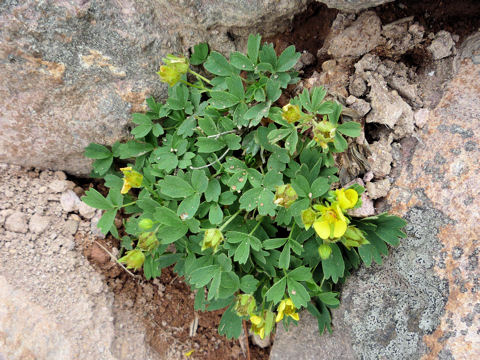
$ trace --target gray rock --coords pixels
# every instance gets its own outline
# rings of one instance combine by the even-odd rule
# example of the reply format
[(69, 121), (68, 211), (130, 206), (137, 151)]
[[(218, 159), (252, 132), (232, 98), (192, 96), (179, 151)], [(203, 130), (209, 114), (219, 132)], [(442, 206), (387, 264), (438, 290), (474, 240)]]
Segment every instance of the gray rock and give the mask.
[(447, 57), (452, 54), (452, 48), (455, 44), (450, 33), (446, 31), (442, 30), (436, 34), (435, 38), (427, 49), (431, 52), (434, 59), (437, 60)]
[(377, 15), (373, 12), (366, 12), (361, 14), (353, 24), (338, 34), (328, 41), (327, 53), (336, 58), (344, 57), (348, 56), (353, 57), (358, 57), (363, 55), (370, 51), (380, 44), (382, 40), (380, 35), (381, 27), (381, 22)]
[(34, 214), (30, 219), (29, 226), (29, 230), (34, 233), (39, 234), (43, 233), (46, 230), (50, 223), (50, 218), (47, 216), (42, 216), (38, 214)]
[(370, 54), (366, 54), (354, 65), (356, 74), (362, 74), (367, 71), (374, 71), (380, 66), (381, 62), (378, 56)]
[(356, 97), (362, 97), (365, 93), (367, 89), (365, 81), (360, 77), (353, 77), (351, 79), (349, 88), (350, 94), (354, 95)]
[(365, 9), (373, 7), (378, 6), (385, 3), (391, 2), (394, 0), (316, 0), (325, 4), (330, 8), (335, 8), (347, 12), (358, 12)]
[(378, 74), (375, 74), (369, 77), (369, 83), (371, 90), (368, 96), (371, 101), (371, 105), (372, 109), (367, 118), (367, 123), (376, 123), (383, 124), (393, 129), (397, 123), (401, 124), (401, 129), (397, 130), (399, 135), (413, 131), (413, 113), (409, 105), (400, 97), (396, 91), (389, 91), (385, 81), (382, 76)]
[(5, 221), (4, 225), (6, 230), (9, 231), (19, 233), (27, 233), (28, 229), (27, 220), (27, 215), (21, 212), (17, 211), (8, 216)]
[(370, 145), (371, 154), (368, 158), (372, 171), (377, 179), (382, 178), (386, 176), (390, 173), (391, 169), (391, 164), (393, 160), (391, 144), (393, 139), (392, 134), (388, 138), (384, 138)]
[(294, 15), (304, 10), (308, 0), (241, 0), (201, 1), (195, 0), (173, 1), (168, 0), (148, 1), (107, 1), (42, 2), (27, 0), (2, 2), (0, 6), (0, 52), (4, 61), (0, 61), (0, 92), (4, 95), (0, 99), (0, 161), (36, 167), (63, 170), (76, 175), (89, 175), (91, 161), (83, 157), (83, 149), (91, 142), (110, 144), (127, 137), (130, 113), (145, 110), (145, 98), (150, 95), (160, 99), (166, 95), (166, 86), (160, 82), (156, 74), (162, 57), (169, 53), (187, 54), (191, 47), (201, 41), (208, 41), (212, 49), (226, 53), (236, 49), (243, 50), (248, 34), (259, 32), (266, 36), (281, 32), (288, 27)]
[(389, 179), (383, 179), (375, 182), (370, 182), (366, 183), (366, 189), (370, 198), (374, 200), (383, 197), (385, 197), (390, 189), (391, 185)]
[(371, 109), (371, 108), (370, 104), (366, 101), (362, 99), (359, 99), (353, 96), (349, 96), (346, 100), (347, 105), (352, 109), (356, 111), (359, 115), (361, 117), (365, 116)]
[(263, 339), (261, 339), (259, 335), (255, 334), (250, 334), (250, 338), (253, 344), (260, 347), (261, 348), (266, 348), (270, 346), (271, 346), (272, 343), (271, 336), (268, 336)]
[(53, 180), (48, 186), (52, 192), (57, 193), (63, 192), (68, 189), (70, 185), (68, 181), (64, 180)]
[(397, 76), (394, 75), (387, 80), (388, 85), (392, 88), (398, 91), (401, 96), (413, 102), (420, 102), (417, 96), (417, 85), (409, 83), (405, 77)]
[(71, 212), (78, 210), (78, 207), (81, 201), (77, 195), (76, 194), (76, 193), (71, 190), (68, 190), (62, 194), (60, 198), (60, 202), (62, 207), (64, 211), (68, 213)]
[(78, 204), (78, 208), (79, 214), (83, 217), (87, 219), (92, 219), (95, 215), (96, 209), (91, 207), (83, 202), (80, 201)]
[(79, 221), (73, 220), (74, 219), (70, 219), (65, 222), (64, 228), (67, 234), (69, 234), (73, 235), (77, 232), (79, 225)]
[(314, 55), (307, 51), (303, 51), (301, 54), (300, 58), (296, 65), (295, 65), (294, 69), (298, 71), (302, 69), (307, 66), (311, 65), (315, 63), (316, 59)]
[(415, 125), (419, 128), (423, 128), (426, 124), (428, 120), (428, 118), (430, 111), (427, 109), (420, 109), (416, 111), (415, 110), (414, 115)]

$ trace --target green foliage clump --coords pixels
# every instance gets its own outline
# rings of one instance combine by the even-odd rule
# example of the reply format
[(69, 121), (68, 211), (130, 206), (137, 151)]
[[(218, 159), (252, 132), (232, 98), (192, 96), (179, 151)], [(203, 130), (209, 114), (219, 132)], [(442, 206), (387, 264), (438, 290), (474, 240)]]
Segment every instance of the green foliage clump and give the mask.
[[(261, 44), (260, 35), (250, 35), (246, 54), (232, 52), (229, 60), (216, 51), (209, 52), (207, 44), (197, 45), (190, 59), (168, 55), (159, 71), (161, 80), (170, 84), (166, 103), (158, 103), (152, 98), (147, 99), (149, 112), (133, 114), (133, 139), (108, 148), (97, 144), (89, 144), (84, 155), (95, 160), (93, 176), (103, 177), (109, 192), (106, 198), (92, 188), (83, 199), (86, 204), (105, 211), (98, 225), (102, 232), (120, 238), (113, 219), (121, 208), (126, 215), (125, 234), (121, 239), (123, 257), (119, 260), (132, 269), (142, 268), (147, 279), (160, 276), (162, 268), (175, 264), (174, 270), (196, 291), (195, 308), (202, 311), (226, 308), (218, 331), (228, 337), (238, 337), (242, 331), (242, 319), (250, 320), (253, 330), (262, 337), (271, 333), (276, 321), (288, 325), (299, 320), (298, 310), (305, 308), (317, 318), (320, 332), (331, 331), (330, 309), (339, 306), (338, 293), (333, 290), (363, 261), (368, 267), (374, 261), (380, 264), (387, 253), (387, 244), (396, 245), (405, 234), (400, 230), (406, 223), (401, 219), (387, 214), (361, 219), (349, 217), (349, 210), (361, 206), (362, 187), (355, 185), (347, 189), (338, 188), (338, 180), (333, 154), (345, 151), (349, 145), (346, 138), (360, 136), (360, 123), (343, 120), (341, 104), (325, 100), (326, 91), (320, 87), (306, 89), (282, 108), (275, 105), (288, 86), (300, 80), (293, 68), (300, 56), (291, 45), (278, 57), (271, 44)], [(207, 78), (192, 70), (192, 65), (201, 65), (211, 76)]]

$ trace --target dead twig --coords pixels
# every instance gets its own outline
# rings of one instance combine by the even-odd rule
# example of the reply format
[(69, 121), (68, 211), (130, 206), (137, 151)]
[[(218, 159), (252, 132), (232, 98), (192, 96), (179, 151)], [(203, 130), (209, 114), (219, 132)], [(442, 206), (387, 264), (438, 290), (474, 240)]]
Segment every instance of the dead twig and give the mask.
[(133, 273), (126, 268), (123, 264), (119, 262), (117, 258), (110, 252), (101, 244), (97, 241), (95, 239), (95, 243), (101, 248), (114, 260), (119, 265), (130, 275), (134, 278), (136, 277)]
[(251, 360), (249, 344), (247, 326), (246, 327), (246, 322), (247, 321), (243, 320), (243, 326), (245, 335), (245, 339), (247, 352), (246, 358), (247, 360)]

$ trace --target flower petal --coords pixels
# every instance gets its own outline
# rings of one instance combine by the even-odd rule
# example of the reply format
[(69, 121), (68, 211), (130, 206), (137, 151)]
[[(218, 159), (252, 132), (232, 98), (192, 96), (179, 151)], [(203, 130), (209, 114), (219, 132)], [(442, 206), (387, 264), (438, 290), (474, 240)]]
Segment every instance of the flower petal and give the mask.
[(341, 220), (336, 220), (338, 221), (335, 221), (333, 234), (335, 238), (338, 238), (342, 236), (345, 232), (347, 228), (347, 224), (346, 222)]
[(325, 221), (318, 220), (314, 222), (313, 226), (317, 234), (324, 240), (329, 238), (330, 234), (330, 227), (328, 221), (324, 220)]

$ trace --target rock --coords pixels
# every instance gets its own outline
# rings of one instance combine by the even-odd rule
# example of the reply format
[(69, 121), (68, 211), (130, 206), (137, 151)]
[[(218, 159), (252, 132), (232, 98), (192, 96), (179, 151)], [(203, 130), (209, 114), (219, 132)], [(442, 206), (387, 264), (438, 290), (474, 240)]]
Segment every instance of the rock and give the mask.
[(370, 198), (374, 200), (386, 196), (391, 186), (390, 181), (389, 179), (384, 179), (374, 182), (370, 182), (366, 183), (366, 189)]
[(95, 215), (96, 209), (91, 207), (83, 202), (81, 200), (78, 204), (78, 208), (79, 214), (83, 217), (87, 219), (92, 219)]
[(17, 211), (7, 217), (5, 221), (5, 229), (8, 231), (19, 233), (27, 233), (28, 229), (27, 222), (27, 215), (21, 212)]
[(64, 180), (53, 180), (49, 185), (49, 187), (52, 192), (57, 193), (63, 192), (68, 189), (70, 185), (69, 182), (68, 182)]
[(371, 107), (369, 103), (362, 99), (359, 99), (353, 96), (349, 96), (346, 100), (347, 105), (358, 113), (360, 117), (364, 117), (371, 109)]
[(429, 110), (427, 109), (420, 109), (416, 111), (415, 110), (414, 115), (415, 125), (419, 128), (423, 128), (426, 124), (428, 120)]
[(452, 52), (452, 48), (455, 44), (449, 32), (442, 30), (436, 34), (435, 38), (427, 49), (431, 52), (434, 59), (437, 60), (442, 59), (449, 56)]
[(375, 215), (375, 210), (373, 202), (370, 198), (367, 193), (363, 192), (361, 196), (362, 203), (360, 207), (355, 209), (351, 209), (347, 211), (350, 216), (357, 217), (361, 218)]
[(77, 232), (79, 225), (79, 221), (73, 220), (74, 219), (70, 219), (65, 222), (64, 228), (67, 234), (69, 234), (73, 235)]
[(354, 65), (356, 74), (362, 74), (367, 71), (375, 71), (381, 63), (381, 62), (378, 56), (370, 54), (366, 54)]
[(400, 137), (405, 134), (413, 132), (413, 113), (409, 105), (400, 97), (396, 91), (389, 91), (385, 81), (382, 76), (378, 74), (375, 74), (369, 77), (369, 85), (371, 86), (371, 90), (368, 96), (371, 101), (371, 105), (372, 109), (366, 120), (367, 123), (377, 123), (386, 125), (391, 128), (394, 128), (398, 123), (400, 127), (398, 130), (398, 136)]
[(50, 218), (47, 216), (42, 216), (38, 214), (34, 214), (30, 219), (29, 226), (29, 230), (34, 233), (39, 234), (40, 234), (49, 226), (50, 222)]
[(365, 81), (360, 77), (354, 77), (353, 79), (351, 78), (349, 89), (350, 93), (356, 97), (362, 97), (365, 93), (367, 89)]
[(95, 236), (102, 239), (106, 236), (102, 233), (101, 232), (97, 225), (102, 215), (102, 211), (101, 210), (97, 210), (99, 211), (96, 211), (93, 217), (92, 219), (91, 217), (90, 229), (91, 233)]
[(380, 35), (381, 27), (381, 21), (374, 12), (366, 12), (361, 14), (353, 24), (331, 39), (328, 40), (327, 53), (335, 58), (339, 58), (348, 56), (353, 57), (358, 57), (363, 55), (372, 50), (380, 44), (382, 39)]
[(303, 51), (301, 54), (299, 61), (297, 63), (294, 68), (297, 71), (299, 71), (305, 67), (314, 64), (316, 60), (315, 56), (307, 51)]
[(421, 104), (421, 102), (417, 95), (417, 84), (410, 84), (405, 77), (395, 76), (395, 75), (387, 79), (387, 83), (391, 88), (396, 90), (401, 96), (409, 100), (414, 103), (418, 103)]
[(393, 137), (391, 134), (388, 138), (384, 138), (370, 145), (371, 154), (368, 158), (372, 171), (377, 179), (382, 178), (386, 176), (390, 173), (391, 169), (391, 164), (393, 160), (391, 144)]
[(145, 110), (145, 99), (149, 94), (158, 99), (166, 96), (166, 86), (160, 82), (156, 73), (162, 58), (168, 53), (187, 54), (192, 46), (206, 40), (211, 48), (227, 54), (234, 49), (243, 50), (249, 34), (258, 32), (270, 37), (288, 28), (292, 16), (303, 11), (308, 1), (273, 0), (207, 1), (190, 0), (176, 1), (165, 0), (137, 2), (130, 0), (119, 2), (112, 0), (101, 1), (45, 2), (26, 0), (2, 3), (0, 14), (2, 29), (0, 36), (0, 52), (5, 60), (0, 63), (0, 112), (4, 121), (0, 121), (0, 161), (36, 167), (63, 170), (76, 175), (89, 175), (91, 161), (83, 156), (83, 149), (91, 142), (110, 144), (127, 137), (130, 113)]
[(393, 1), (394, 0), (316, 0), (319, 2), (326, 4), (330, 8), (335, 8), (347, 12), (359, 12), (359, 11)]
[(252, 343), (261, 348), (266, 348), (270, 346), (271, 346), (272, 343), (271, 336), (268, 336), (263, 339), (261, 339), (259, 335), (250, 333), (250, 338), (252, 342)]
[(62, 207), (64, 211), (68, 213), (71, 212), (78, 210), (78, 207), (81, 202), (79, 198), (76, 193), (71, 190), (68, 190), (62, 194), (60, 198), (60, 202)]
[(322, 64), (322, 71), (319, 75), (316, 71), (312, 74), (311, 78), (305, 80), (305, 85), (308, 89), (314, 86), (322, 86), (332, 95), (339, 97), (346, 98), (348, 95), (347, 88), (349, 79), (348, 76), (348, 69), (351, 63), (349, 59), (340, 59), (339, 61), (331, 60), (327, 61)]

